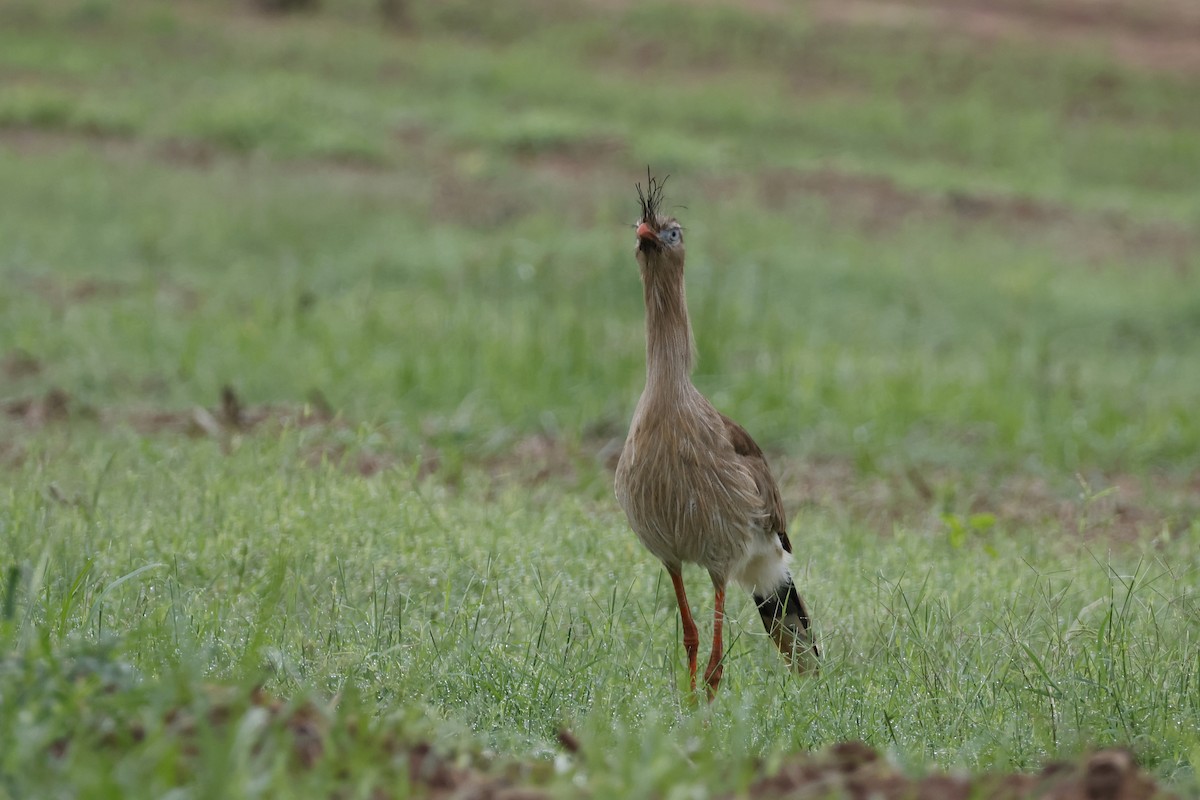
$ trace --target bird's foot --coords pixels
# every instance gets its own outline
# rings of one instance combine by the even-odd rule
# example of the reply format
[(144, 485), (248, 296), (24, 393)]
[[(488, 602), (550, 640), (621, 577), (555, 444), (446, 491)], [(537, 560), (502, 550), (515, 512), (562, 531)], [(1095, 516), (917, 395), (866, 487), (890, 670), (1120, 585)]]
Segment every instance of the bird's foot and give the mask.
[(715, 664), (710, 664), (706, 670), (704, 678), (706, 687), (707, 698), (710, 703), (715, 699), (723, 673), (723, 665), (719, 662)]

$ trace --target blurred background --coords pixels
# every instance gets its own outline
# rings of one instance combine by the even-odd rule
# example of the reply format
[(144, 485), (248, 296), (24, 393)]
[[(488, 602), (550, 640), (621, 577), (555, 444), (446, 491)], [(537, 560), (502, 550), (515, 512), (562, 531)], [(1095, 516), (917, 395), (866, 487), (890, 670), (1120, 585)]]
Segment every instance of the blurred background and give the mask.
[(365, 473), (398, 462), (450, 478), (475, 459), (495, 468), (564, 471), (612, 459), (643, 381), (642, 307), (630, 226), (637, 216), (634, 181), (670, 173), (666, 199), (689, 232), (688, 289), (700, 355), (695, 382), (775, 453), (791, 456), (791, 498), (833, 491), (849, 476), (885, 475), (890, 491), (927, 502), (943, 473), (984, 486), (1004, 476), (1025, 475), (1016, 498), (1048, 481), (1074, 492), (1079, 479), (1192, 498), (1200, 450), (1200, 183), (1200, 7), (1183, 0), (883, 0), (473, 3), (409, 0), (6, 0), (0, 9), (0, 379), (6, 459), (21, 461), (42, 428), (64, 418), (101, 431), (208, 433), (269, 418), (337, 417), (368, 428), (376, 438), (320, 445), (317, 458), (354, 449)]
[[(1200, 486), (1200, 4), (1193, 0), (510, 0), (0, 0), (0, 699), (0, 796), (89, 796), (404, 796), (409, 779), (449, 774), (401, 741), (529, 760), (531, 780), (594, 797), (704, 797), (739, 791), (787, 754), (859, 738), (904, 769), (1027, 770), (1113, 742), (1185, 794), (1197, 775)], [(613, 499), (611, 471), (644, 379), (643, 299), (634, 255), (635, 189), (649, 170), (666, 181), (666, 207), (686, 226), (688, 299), (699, 351), (695, 384), (765, 446), (781, 486), (797, 553), (794, 568), (827, 658), (818, 677), (790, 680), (746, 595), (730, 593), (726, 681), (712, 710), (690, 708), (671, 582), (631, 534)], [(712, 612), (703, 577), (688, 578), (698, 620)], [(578, 732), (585, 757), (570, 765), (564, 724)]]

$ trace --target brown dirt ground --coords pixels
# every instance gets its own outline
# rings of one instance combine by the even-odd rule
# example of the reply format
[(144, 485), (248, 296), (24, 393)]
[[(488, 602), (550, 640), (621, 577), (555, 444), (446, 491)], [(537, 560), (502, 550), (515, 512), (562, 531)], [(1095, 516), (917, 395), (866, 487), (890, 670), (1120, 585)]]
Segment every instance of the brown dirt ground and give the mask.
[(1168, 536), (1188, 529), (1200, 516), (1200, 474), (1182, 478), (1159, 475), (1142, 478), (1120, 474), (1085, 476), (1060, 475), (1057, 479), (1019, 474), (966, 473), (947, 470), (922, 470), (912, 467), (863, 474), (847, 461), (801, 461), (776, 458), (786, 507), (843, 516), (887, 536), (896, 528), (939, 530), (946, 528), (948, 515), (964, 520), (979, 515), (992, 518), (988, 524), (1002, 534), (1006, 530), (1043, 527), (1088, 540), (1131, 543), (1151, 537)]
[(29, 377), (35, 376), (41, 372), (43, 366), (42, 362), (23, 349), (15, 349), (7, 352), (0, 359), (0, 374), (9, 379), (18, 380)]
[[(1040, 237), (1060, 252), (1065, 263), (1081, 263), (1097, 268), (1119, 263), (1141, 266), (1157, 262), (1185, 275), (1200, 261), (1200, 233), (1167, 221), (1146, 222), (1117, 211), (1083, 211), (1024, 196), (964, 192), (925, 192), (907, 188), (885, 176), (823, 168), (806, 171), (785, 169), (737, 175), (710, 173), (693, 181), (697, 192), (716, 201), (742, 191), (755, 196), (765, 205), (777, 208), (815, 197), (825, 204), (831, 223), (871, 236), (887, 235), (907, 223), (917, 221), (948, 220), (962, 230), (987, 229), (1021, 238)], [(620, 159), (603, 153), (590, 154), (538, 153), (524, 156), (523, 166), (551, 181), (595, 182), (626, 167)]]
[(1171, 796), (1156, 785), (1152, 779), (1139, 769), (1128, 752), (1116, 749), (1102, 750), (1077, 762), (1053, 762), (1037, 774), (984, 774), (976, 776), (933, 774), (918, 778), (903, 775), (865, 744), (847, 741), (818, 754), (797, 754), (788, 758), (776, 774), (761, 777), (752, 784), (747, 794), (750, 799), (839, 797), (858, 800), (1018, 800), (1025, 798), (1044, 800), (1146, 800)]
[[(370, 797), (377, 800), (401, 796), (448, 800), (548, 800), (565, 792), (546, 788), (554, 775), (548, 763), (513, 763), (498, 765), (441, 751), (426, 741), (408, 741), (396, 732), (364, 738), (361, 719), (337, 717), (335, 703), (327, 706), (308, 701), (292, 704), (258, 689), (248, 693), (222, 686), (207, 686), (201, 691), (198, 703), (166, 712), (160, 734), (174, 738), (185, 758), (199, 754), (196, 739), (200, 731), (235, 727), (247, 713), (265, 714), (272, 724), (259, 726), (258, 731), (283, 730), (290, 771), (297, 774), (317, 767), (325, 758), (337, 758), (336, 748), (349, 746), (378, 748), (381, 763), (403, 764), (407, 787), (375, 786)], [(862, 742), (843, 742), (819, 752), (791, 754), (777, 769), (762, 769), (743, 793), (722, 795), (722, 800), (842, 797), (851, 800), (1139, 800), (1174, 798), (1155, 783), (1124, 749), (1103, 749), (1072, 762), (1054, 761), (1035, 774), (983, 774), (975, 776), (935, 773), (917, 777), (906, 775)], [(148, 734), (144, 721), (103, 719), (83, 722), (77, 731), (50, 744), (50, 757), (65, 758), (79, 736), (98, 737), (100, 746), (115, 749), (143, 741)], [(558, 734), (559, 746), (577, 762), (587, 762), (587, 745), (565, 729)], [(262, 749), (263, 740), (247, 743), (254, 750)]]
[[(1045, 527), (1089, 541), (1128, 543), (1165, 537), (1188, 529), (1200, 516), (1200, 475), (1176, 476), (1163, 473), (1140, 477), (1122, 474), (1038, 476), (921, 468), (912, 465), (863, 471), (848, 459), (796, 459), (777, 454), (770, 456), (788, 509), (794, 512), (825, 514), (889, 535), (897, 528), (943, 531), (952, 517), (965, 521), (978, 514), (990, 518), (986, 532)], [(323, 396), (310, 397), (306, 403), (245, 405), (231, 387), (224, 388), (217, 404), (180, 409), (128, 408), (95, 409), (80, 403), (59, 387), (41, 394), (0, 399), (0, 418), (30, 429), (80, 422), (131, 428), (145, 435), (176, 435), (212, 439), (230, 453), (240, 437), (257, 434), (275, 435), (284, 428), (314, 428), (332, 434), (353, 426), (331, 410)], [(518, 439), (507, 448), (476, 456), (465, 466), (486, 469), (497, 486), (517, 484), (529, 487), (573, 482), (600, 467), (612, 473), (620, 454), (623, 436), (611, 430), (595, 430), (576, 443), (539, 433)], [(446, 471), (445, 461), (436, 446), (427, 442), (415, 453), (386, 449), (354, 450), (332, 435), (314, 437), (302, 457), (308, 466), (334, 465), (364, 477), (376, 476), (397, 465), (415, 463), (418, 480), (434, 477), (455, 486), (457, 476)], [(18, 466), (25, 454), (15, 439), (0, 447), (0, 466)], [(0, 363), (11, 361), (26, 369), (24, 356), (14, 356)]]
[[(935, 30), (988, 43), (1002, 41), (1047, 46), (1098, 49), (1117, 62), (1136, 68), (1185, 74), (1200, 74), (1200, 5), (1187, 0), (811, 0), (804, 7), (820, 25), (865, 25), (895, 28), (919, 28)], [(699, 5), (727, 5), (771, 15), (791, 14), (797, 6), (783, 0), (686, 0)], [(592, 0), (597, 4), (612, 8), (627, 8), (634, 0)]]
[[(332, 739), (349, 740), (353, 745), (379, 749), (380, 763), (403, 764), (409, 782), (405, 788), (374, 787), (371, 800), (413, 796), (435, 800), (475, 798), (479, 800), (547, 800), (550, 796), (542, 790), (517, 786), (519, 780), (542, 770), (514, 768), (507, 771), (482, 769), (422, 741), (410, 742), (393, 733), (386, 733), (381, 740), (363, 738), (363, 722), (357, 718), (337, 719), (333, 705), (325, 706), (309, 701), (291, 704), (260, 689), (247, 693), (224, 686), (204, 686), (195, 705), (170, 709), (162, 719), (162, 735), (175, 739), (186, 760), (198, 755), (197, 736), (211, 736), (213, 731), (233, 727), (249, 713), (264, 713), (270, 724), (258, 726), (259, 731), (282, 729), (286, 734), (288, 769), (295, 774), (312, 769), (329, 756)], [(82, 723), (80, 729), (51, 743), (47, 753), (54, 758), (66, 757), (78, 738), (98, 739), (100, 747), (116, 749), (144, 741), (149, 732), (141, 720), (117, 720), (105, 718)], [(254, 751), (260, 751), (265, 741), (261, 738), (246, 743)], [(186, 770), (178, 776), (181, 782), (188, 780)], [(333, 798), (345, 796), (334, 792)]]
[[(830, 223), (872, 236), (888, 235), (910, 222), (948, 220), (962, 230), (987, 229), (1018, 238), (1040, 237), (1061, 253), (1064, 263), (1083, 263), (1096, 268), (1116, 263), (1133, 265), (1166, 264), (1181, 275), (1195, 268), (1200, 258), (1200, 232), (1170, 221), (1143, 221), (1119, 211), (1086, 211), (1025, 196), (962, 191), (934, 192), (906, 188), (887, 176), (825, 168), (809, 170), (775, 169), (749, 173), (707, 173), (693, 181), (695, 191), (716, 202), (742, 191), (765, 205), (778, 208), (816, 197), (827, 207)], [(528, 210), (502, 188), (457, 174), (451, 156), (424, 142), (425, 158), (440, 164), (435, 183), (434, 213), (468, 218), (474, 224), (497, 225)], [(532, 179), (554, 185), (603, 186), (628, 166), (624, 142), (607, 139), (603, 146), (530, 151), (514, 154)], [(577, 217), (586, 223), (597, 205), (595, 196), (586, 195), (573, 198), (572, 203), (586, 207)]]
[(808, 171), (778, 170), (751, 177), (752, 187), (766, 204), (778, 206), (806, 196), (820, 197), (826, 204), (835, 223), (877, 235), (914, 220), (946, 219), (963, 228), (984, 227), (1021, 237), (1041, 236), (1051, 240), (1068, 262), (1082, 262), (1097, 266), (1118, 262), (1142, 265), (1149, 261), (1163, 261), (1182, 274), (1192, 268), (1200, 251), (1200, 234), (1167, 222), (1145, 223), (1118, 212), (1083, 212), (1026, 197), (961, 192), (931, 193), (904, 188), (889, 178), (876, 175), (849, 173), (832, 169)]
[[(165, 409), (142, 407), (96, 409), (79, 402), (62, 389), (53, 386), (43, 394), (0, 399), (0, 417), (29, 429), (74, 422), (89, 422), (108, 427), (128, 427), (144, 435), (178, 435), (215, 440), (226, 453), (231, 452), (240, 437), (257, 433), (277, 434), (285, 428), (318, 428), (328, 433), (346, 430), (350, 425), (345, 419), (332, 413), (326, 400), (317, 393), (304, 403), (245, 405), (231, 386), (222, 389), (218, 403), (212, 407), (197, 405), (183, 409)], [(303, 453), (304, 463), (313, 468), (331, 464), (365, 477), (371, 477), (398, 463), (397, 454), (353, 449), (332, 436), (318, 439)], [(0, 465), (17, 466), (24, 461), (24, 450), (17, 441), (0, 444)]]
[[(831, 223), (870, 236), (885, 236), (912, 222), (946, 220), (965, 231), (984, 229), (1022, 238), (1038, 237), (1059, 252), (1064, 262), (1094, 266), (1163, 264), (1182, 274), (1195, 269), (1200, 259), (1200, 233), (1175, 222), (1140, 220), (1119, 211), (1086, 211), (1024, 196), (961, 191), (932, 192), (906, 188), (887, 176), (827, 168), (809, 170), (775, 169), (748, 174), (711, 173), (695, 178), (695, 190), (717, 201), (742, 191), (777, 209), (815, 197), (825, 205)], [(437, 218), (453, 217), (468, 225), (495, 229), (534, 210), (536, 200), (490, 179), (464, 175), (456, 166), (456, 154), (431, 142), (424, 132), (405, 129), (396, 134), (406, 147), (422, 153), (422, 162), (431, 167), (430, 213)], [(150, 144), (133, 139), (98, 138), (87, 134), (0, 128), (0, 144), (23, 154), (49, 152), (84, 141), (113, 158), (151, 158), (175, 169), (208, 169), (218, 162), (243, 162), (247, 156), (223, 150), (210, 143), (178, 140)], [(513, 153), (533, 181), (552, 186), (604, 186), (627, 165), (627, 148), (621, 140), (609, 140)], [(29, 290), (58, 310), (79, 302), (117, 298), (136, 289), (115, 281), (85, 278), (70, 284), (56, 284), (42, 277), (29, 280)], [(380, 165), (348, 164), (338, 160), (309, 159), (286, 164), (286, 170), (309, 169), (393, 181), (392, 171)], [(595, 191), (574, 194), (569, 209), (572, 223), (591, 224), (603, 203)], [(168, 285), (159, 288), (184, 310), (193, 310), (201, 300), (192, 288)]]
[[(1042, 526), (1090, 541), (1130, 543), (1187, 530), (1200, 516), (1200, 474), (1182, 477), (1158, 474), (1143, 478), (1127, 475), (1060, 475), (1057, 479), (1019, 474), (965, 473), (948, 469), (930, 470), (910, 466), (864, 472), (847, 459), (795, 459), (775, 454), (770, 457), (789, 511), (827, 514), (865, 525), (886, 536), (899, 527), (937, 531), (946, 528), (948, 515), (967, 520), (976, 515), (991, 515), (990, 529), (1003, 536), (1004, 531)], [(519, 441), (508, 452), (487, 458), (484, 464), (496, 480), (536, 485), (552, 479), (573, 480), (579, 471), (589, 469), (588, 462), (603, 464), (610, 473), (614, 470), (622, 448), (622, 437), (594, 436), (575, 446), (539, 433)], [(439, 462), (435, 448), (427, 449), (421, 475), (436, 474)]]
[(987, 42), (1004, 41), (1078, 48), (1097, 48), (1118, 62), (1137, 68), (1192, 74), (1200, 73), (1200, 6), (1185, 0), (816, 0), (811, 6), (817, 18), (824, 23), (930, 28)]

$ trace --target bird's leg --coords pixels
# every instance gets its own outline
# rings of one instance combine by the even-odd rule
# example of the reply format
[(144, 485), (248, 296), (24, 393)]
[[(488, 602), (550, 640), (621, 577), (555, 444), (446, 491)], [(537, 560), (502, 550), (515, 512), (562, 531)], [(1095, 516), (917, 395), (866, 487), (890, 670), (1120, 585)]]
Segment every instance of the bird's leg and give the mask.
[(725, 593), (724, 582), (713, 578), (715, 593), (713, 639), (709, 662), (704, 675), (708, 690), (708, 695), (710, 702), (715, 697), (723, 672), (723, 640), (722, 633), (724, 613)]
[(691, 690), (695, 691), (696, 686), (697, 660), (699, 641), (699, 634), (690, 610), (686, 595), (681, 572), (678, 568), (667, 567), (671, 577), (680, 611), (683, 630), (683, 640), (688, 659), (688, 664)]

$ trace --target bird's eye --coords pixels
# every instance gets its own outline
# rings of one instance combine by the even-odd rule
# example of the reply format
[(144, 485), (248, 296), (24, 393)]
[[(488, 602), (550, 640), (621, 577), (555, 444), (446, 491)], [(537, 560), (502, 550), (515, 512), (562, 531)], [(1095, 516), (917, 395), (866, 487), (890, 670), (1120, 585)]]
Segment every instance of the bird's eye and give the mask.
[(673, 245), (678, 244), (681, 238), (681, 233), (679, 228), (672, 227), (665, 230), (661, 235), (662, 239), (668, 244)]

